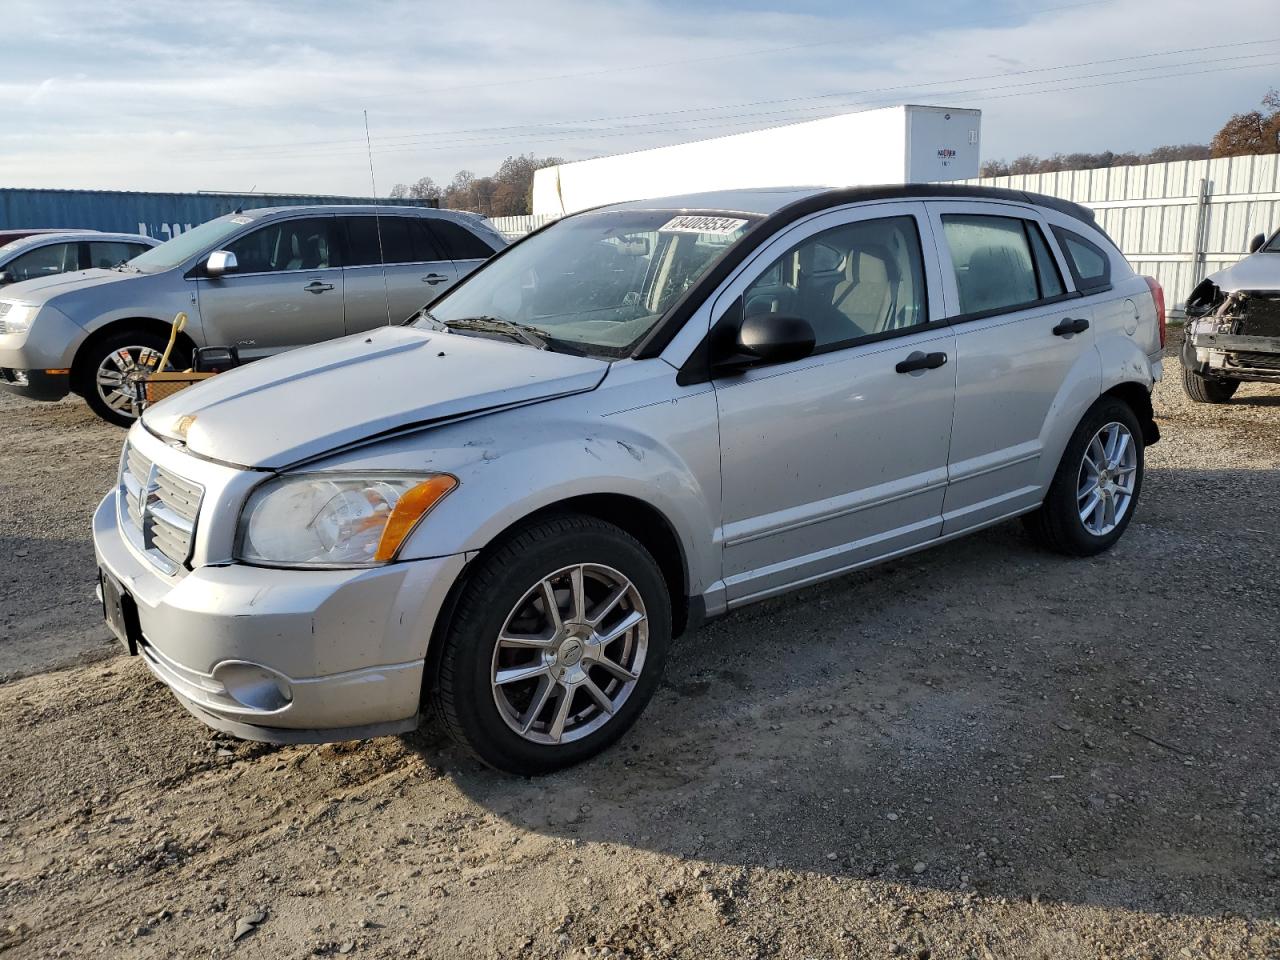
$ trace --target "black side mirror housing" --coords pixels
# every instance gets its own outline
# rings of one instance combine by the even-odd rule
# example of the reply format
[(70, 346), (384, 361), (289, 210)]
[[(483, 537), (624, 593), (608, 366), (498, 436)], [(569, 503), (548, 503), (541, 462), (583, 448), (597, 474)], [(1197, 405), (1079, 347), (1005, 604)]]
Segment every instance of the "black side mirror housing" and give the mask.
[(1250, 240), (1248, 246), (1248, 253), (1252, 254), (1258, 251), (1266, 242), (1266, 234), (1259, 233)]
[(0, 286), (9, 284), (15, 280), (10, 271), (0, 271)]
[(775, 313), (759, 313), (745, 317), (732, 335), (723, 338), (719, 356), (713, 362), (713, 375), (724, 375), (737, 373), (751, 366), (784, 363), (802, 359), (813, 353), (816, 340), (812, 325), (802, 317)]

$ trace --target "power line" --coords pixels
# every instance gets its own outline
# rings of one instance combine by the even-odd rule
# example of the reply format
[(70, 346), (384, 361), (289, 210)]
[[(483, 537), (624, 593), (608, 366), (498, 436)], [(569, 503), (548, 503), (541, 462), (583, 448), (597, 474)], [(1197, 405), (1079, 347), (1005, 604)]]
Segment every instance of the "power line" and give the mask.
[[(584, 127), (568, 136), (536, 136), (539, 128), (597, 121), (559, 121), (543, 125), (520, 125), (492, 129), (496, 133), (508, 130), (520, 133), (523, 140), (532, 136), (532, 142), (543, 143), (564, 142), (656, 133), (684, 133), (751, 125), (766, 117), (786, 117), (817, 111), (887, 102), (884, 97), (815, 105), (707, 118), (707, 123), (689, 121), (687, 125), (657, 124), (635, 124), (606, 127)], [(1137, 55), (996, 74), (869, 89), (857, 93), (884, 93), (989, 79), (999, 79), (1102, 64), (1124, 62), (1196, 51), (1224, 49), (1280, 41), (1276, 39), (1247, 41)], [(1223, 57), (1139, 67), (1122, 70), (1033, 80), (1018, 84), (1003, 83), (997, 86), (941, 91), (925, 96), (942, 97), (970, 96), (1009, 89), (1070, 82), (1177, 68), (1179, 73), (1134, 78), (1130, 81), (1176, 77), (1185, 72), (1184, 67), (1205, 64), (1223, 64)], [(472, 137), (430, 138), (431, 145), (395, 144), (375, 148), (380, 154), (418, 150), (432, 152), (466, 146), (489, 147), (515, 142), (511, 138), (492, 134)], [(256, 151), (251, 155), (264, 159), (284, 159), (316, 153), (291, 149), (283, 152)], [(813, 96), (754, 102), (743, 106), (789, 103), (851, 95), (847, 94), (826, 94)], [(632, 115), (638, 117), (705, 112), (695, 109)], [(1270, 52), (1228, 58), (1233, 61), (1258, 59), (1275, 55)], [(322, 151), (327, 156), (349, 152), (350, 148)], [(482, 134), (486, 127), (475, 131)]]

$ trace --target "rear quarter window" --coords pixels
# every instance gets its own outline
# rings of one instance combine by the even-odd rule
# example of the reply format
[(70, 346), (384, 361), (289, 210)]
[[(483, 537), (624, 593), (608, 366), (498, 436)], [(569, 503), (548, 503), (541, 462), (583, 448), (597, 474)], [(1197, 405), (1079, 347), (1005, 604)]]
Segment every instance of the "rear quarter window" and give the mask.
[(1074, 232), (1058, 226), (1053, 226), (1053, 231), (1061, 246), (1078, 289), (1082, 292), (1093, 292), (1105, 289), (1111, 286), (1111, 262), (1107, 252), (1093, 242)]

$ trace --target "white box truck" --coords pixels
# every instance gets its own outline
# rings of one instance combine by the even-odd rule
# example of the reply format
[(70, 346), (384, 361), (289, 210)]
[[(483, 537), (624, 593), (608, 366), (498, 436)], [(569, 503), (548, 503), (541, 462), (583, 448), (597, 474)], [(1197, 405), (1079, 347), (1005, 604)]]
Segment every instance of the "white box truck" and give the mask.
[(561, 215), (607, 203), (712, 190), (767, 186), (839, 186), (956, 180), (979, 176), (980, 110), (914, 105), (901, 105), (544, 168), (534, 173), (533, 208), (534, 215)]

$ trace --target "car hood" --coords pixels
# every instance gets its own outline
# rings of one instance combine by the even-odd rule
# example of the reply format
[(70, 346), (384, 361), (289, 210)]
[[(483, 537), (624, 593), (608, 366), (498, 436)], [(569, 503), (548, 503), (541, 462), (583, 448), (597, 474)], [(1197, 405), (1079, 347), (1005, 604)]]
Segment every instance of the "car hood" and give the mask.
[(65, 293), (80, 291), (137, 278), (143, 274), (94, 268), (87, 270), (80, 270), (22, 281), (0, 288), (0, 298), (39, 304), (48, 302)]
[(1232, 266), (1211, 275), (1208, 279), (1218, 286), (1225, 294), (1243, 290), (1271, 291), (1280, 290), (1280, 253), (1269, 252), (1250, 255)]
[(147, 409), (142, 419), (145, 429), (166, 439), (181, 441), (195, 454), (232, 465), (277, 470), (355, 444), (416, 427), (594, 389), (610, 368), (606, 361), (539, 350), (509, 342), (406, 327), (389, 327), (291, 351), (238, 368), (186, 389)]

